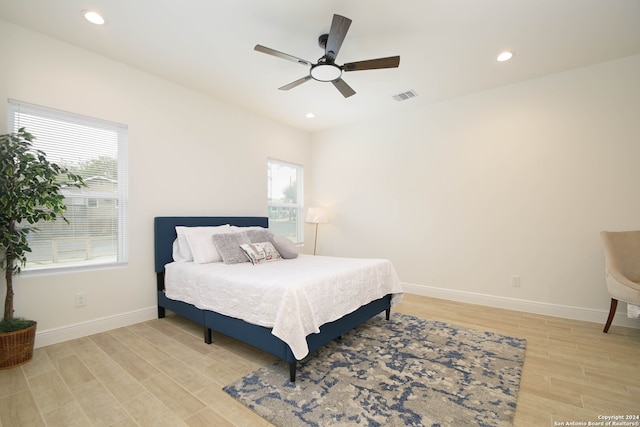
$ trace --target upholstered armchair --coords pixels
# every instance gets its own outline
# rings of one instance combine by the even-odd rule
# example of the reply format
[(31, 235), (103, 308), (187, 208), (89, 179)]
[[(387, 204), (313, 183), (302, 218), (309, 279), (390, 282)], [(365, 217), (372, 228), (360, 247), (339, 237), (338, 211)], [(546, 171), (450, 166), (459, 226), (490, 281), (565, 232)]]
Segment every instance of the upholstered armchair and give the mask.
[(614, 317), (619, 300), (634, 305), (640, 305), (640, 230), (638, 231), (610, 232), (605, 231), (601, 232), (605, 253), (606, 283), (608, 291), (611, 297), (611, 302), (609, 314), (603, 332), (607, 333)]

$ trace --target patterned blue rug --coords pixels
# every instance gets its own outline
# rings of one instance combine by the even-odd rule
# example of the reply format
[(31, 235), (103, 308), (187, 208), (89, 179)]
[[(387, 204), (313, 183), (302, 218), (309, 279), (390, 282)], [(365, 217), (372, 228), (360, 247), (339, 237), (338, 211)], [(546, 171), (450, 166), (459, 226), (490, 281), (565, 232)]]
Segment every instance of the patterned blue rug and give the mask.
[(426, 426), (510, 426), (513, 422), (526, 344), (526, 340), (468, 329), (393, 312), (389, 322), (380, 315), (317, 351), (299, 364), (296, 383), (288, 381), (288, 365), (282, 362), (260, 369), (224, 388), (226, 392), (276, 426)]

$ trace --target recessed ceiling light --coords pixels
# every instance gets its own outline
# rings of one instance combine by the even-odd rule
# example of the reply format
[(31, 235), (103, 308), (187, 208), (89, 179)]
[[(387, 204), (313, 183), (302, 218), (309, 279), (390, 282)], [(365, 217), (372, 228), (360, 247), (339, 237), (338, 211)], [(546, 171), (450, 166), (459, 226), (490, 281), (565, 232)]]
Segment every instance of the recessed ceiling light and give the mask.
[(99, 25), (103, 25), (105, 22), (105, 20), (98, 12), (89, 10), (84, 10), (83, 9), (82, 14), (86, 20), (94, 24)]
[(307, 113), (306, 116), (308, 118), (314, 118), (315, 116), (315, 114), (314, 114), (310, 112), (311, 113)]
[(498, 55), (497, 60), (498, 62), (502, 62), (510, 60), (513, 56), (513, 53), (509, 51), (506, 51), (502, 52)]

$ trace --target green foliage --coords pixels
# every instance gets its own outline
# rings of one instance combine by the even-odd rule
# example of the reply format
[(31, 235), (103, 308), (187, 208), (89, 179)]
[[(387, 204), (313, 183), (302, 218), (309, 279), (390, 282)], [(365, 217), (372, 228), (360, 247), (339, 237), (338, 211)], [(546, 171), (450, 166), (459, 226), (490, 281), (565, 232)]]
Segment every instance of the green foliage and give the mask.
[(13, 332), (31, 327), (36, 321), (29, 320), (22, 318), (14, 318), (9, 320), (0, 320), (0, 333), (6, 333)]
[(118, 162), (117, 158), (105, 156), (100, 156), (97, 158), (79, 162), (81, 163), (75, 164), (65, 165), (70, 171), (86, 179), (97, 175), (111, 179), (116, 180), (118, 179)]
[(26, 254), (31, 251), (27, 237), (29, 233), (37, 231), (35, 225), (40, 221), (50, 221), (61, 218), (68, 222), (64, 216), (66, 208), (61, 190), (64, 186), (80, 188), (85, 186), (82, 178), (64, 167), (48, 161), (45, 153), (32, 147), (33, 136), (21, 127), (17, 133), (0, 135), (0, 268), (4, 269), (7, 283), (7, 298), (5, 302), (4, 320), (12, 318), (13, 308), (13, 293), (11, 277), (19, 272), (26, 262)]
[(285, 199), (291, 203), (297, 203), (297, 185), (296, 181), (294, 181), (287, 187), (283, 190), (283, 194)]

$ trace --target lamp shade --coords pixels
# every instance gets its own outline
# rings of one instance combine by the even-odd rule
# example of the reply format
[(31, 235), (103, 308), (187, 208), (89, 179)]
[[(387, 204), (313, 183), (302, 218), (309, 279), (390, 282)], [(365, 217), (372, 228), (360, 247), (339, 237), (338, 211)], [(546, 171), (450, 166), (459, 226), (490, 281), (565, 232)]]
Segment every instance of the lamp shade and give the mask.
[(327, 209), (323, 208), (315, 208), (313, 207), (308, 209), (305, 218), (305, 222), (318, 224), (325, 223), (329, 223), (329, 213)]

